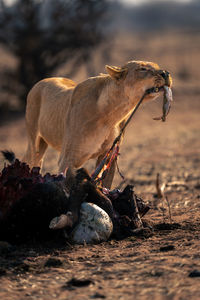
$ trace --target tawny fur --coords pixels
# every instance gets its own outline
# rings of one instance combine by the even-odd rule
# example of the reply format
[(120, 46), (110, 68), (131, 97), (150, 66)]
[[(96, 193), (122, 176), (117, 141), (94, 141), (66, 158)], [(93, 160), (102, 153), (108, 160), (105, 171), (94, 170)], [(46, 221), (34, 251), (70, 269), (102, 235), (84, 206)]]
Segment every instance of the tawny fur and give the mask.
[[(99, 160), (109, 149), (115, 137), (118, 135), (120, 126), (131, 112), (144, 93), (147, 88), (158, 87), (165, 85), (165, 80), (161, 75), (162, 71), (158, 65), (150, 62), (136, 61), (132, 61), (120, 68), (107, 66), (106, 67), (108, 75), (100, 75), (96, 77), (92, 77), (78, 84), (69, 79), (57, 77), (45, 79), (39, 82), (32, 88), (27, 97), (26, 120), (26, 124), (28, 136), (28, 147), (24, 159), (30, 166), (41, 166), (46, 149), (50, 145), (60, 152), (58, 164), (59, 168), (59, 172), (63, 172), (68, 168), (79, 168), (88, 160), (92, 158)], [(160, 93), (154, 93), (145, 97), (145, 102), (157, 98)], [(110, 187), (114, 172), (113, 170), (108, 184)]]

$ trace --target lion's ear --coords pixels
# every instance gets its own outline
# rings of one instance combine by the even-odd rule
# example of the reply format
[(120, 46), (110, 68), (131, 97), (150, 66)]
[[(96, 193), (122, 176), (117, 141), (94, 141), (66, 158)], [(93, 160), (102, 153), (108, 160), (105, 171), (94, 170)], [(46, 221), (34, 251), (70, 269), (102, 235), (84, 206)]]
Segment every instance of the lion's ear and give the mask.
[(126, 74), (127, 74), (128, 70), (127, 68), (123, 68), (112, 66), (110, 66), (106, 65), (105, 67), (107, 72), (113, 79), (118, 80), (124, 78), (125, 78)]

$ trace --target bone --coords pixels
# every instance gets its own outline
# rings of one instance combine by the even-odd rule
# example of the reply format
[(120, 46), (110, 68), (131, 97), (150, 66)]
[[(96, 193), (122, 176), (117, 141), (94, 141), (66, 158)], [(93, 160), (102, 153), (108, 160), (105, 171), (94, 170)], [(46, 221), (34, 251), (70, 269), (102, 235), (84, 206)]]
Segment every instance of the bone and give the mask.
[(71, 212), (67, 212), (67, 214), (62, 214), (59, 216), (52, 219), (49, 225), (49, 228), (55, 230), (64, 228), (68, 227), (72, 227), (72, 214)]

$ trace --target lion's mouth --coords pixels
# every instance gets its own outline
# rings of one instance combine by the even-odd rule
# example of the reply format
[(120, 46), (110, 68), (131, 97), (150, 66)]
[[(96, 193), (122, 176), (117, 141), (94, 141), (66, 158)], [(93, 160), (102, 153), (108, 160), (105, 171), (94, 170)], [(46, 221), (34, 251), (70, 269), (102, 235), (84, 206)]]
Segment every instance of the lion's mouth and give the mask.
[(169, 72), (167, 71), (162, 71), (161, 75), (163, 80), (164, 77), (165, 83), (163, 85), (159, 86), (161, 84), (160, 79), (161, 78), (157, 78), (155, 82), (155, 86), (147, 90), (148, 95), (149, 94), (153, 94), (161, 92), (161, 91), (164, 92), (166, 87), (171, 89), (172, 83), (172, 78)]

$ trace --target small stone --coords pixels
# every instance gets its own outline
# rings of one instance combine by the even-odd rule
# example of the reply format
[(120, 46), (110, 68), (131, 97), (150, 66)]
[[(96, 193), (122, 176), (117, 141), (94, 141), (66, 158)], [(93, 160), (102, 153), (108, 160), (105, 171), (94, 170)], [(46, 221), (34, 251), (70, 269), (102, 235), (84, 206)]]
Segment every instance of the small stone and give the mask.
[(200, 277), (200, 270), (194, 270), (190, 272), (188, 276), (189, 277), (193, 278), (194, 277)]
[(88, 279), (81, 279), (73, 278), (67, 282), (66, 285), (63, 286), (63, 288), (74, 287), (84, 287), (95, 283), (92, 280)]
[(171, 251), (175, 249), (174, 245), (168, 245), (160, 247), (160, 251), (163, 252), (167, 251)]
[(46, 261), (44, 266), (47, 267), (58, 267), (62, 265), (63, 264), (61, 260), (56, 258), (50, 258)]
[(150, 273), (151, 276), (156, 277), (161, 277), (163, 274), (163, 272), (158, 270), (152, 270)]
[(97, 292), (98, 293), (96, 293), (89, 298), (93, 299), (97, 299), (100, 298), (101, 299), (105, 299), (106, 297), (106, 296)]
[(196, 189), (200, 189), (200, 182), (199, 182), (194, 186)]

